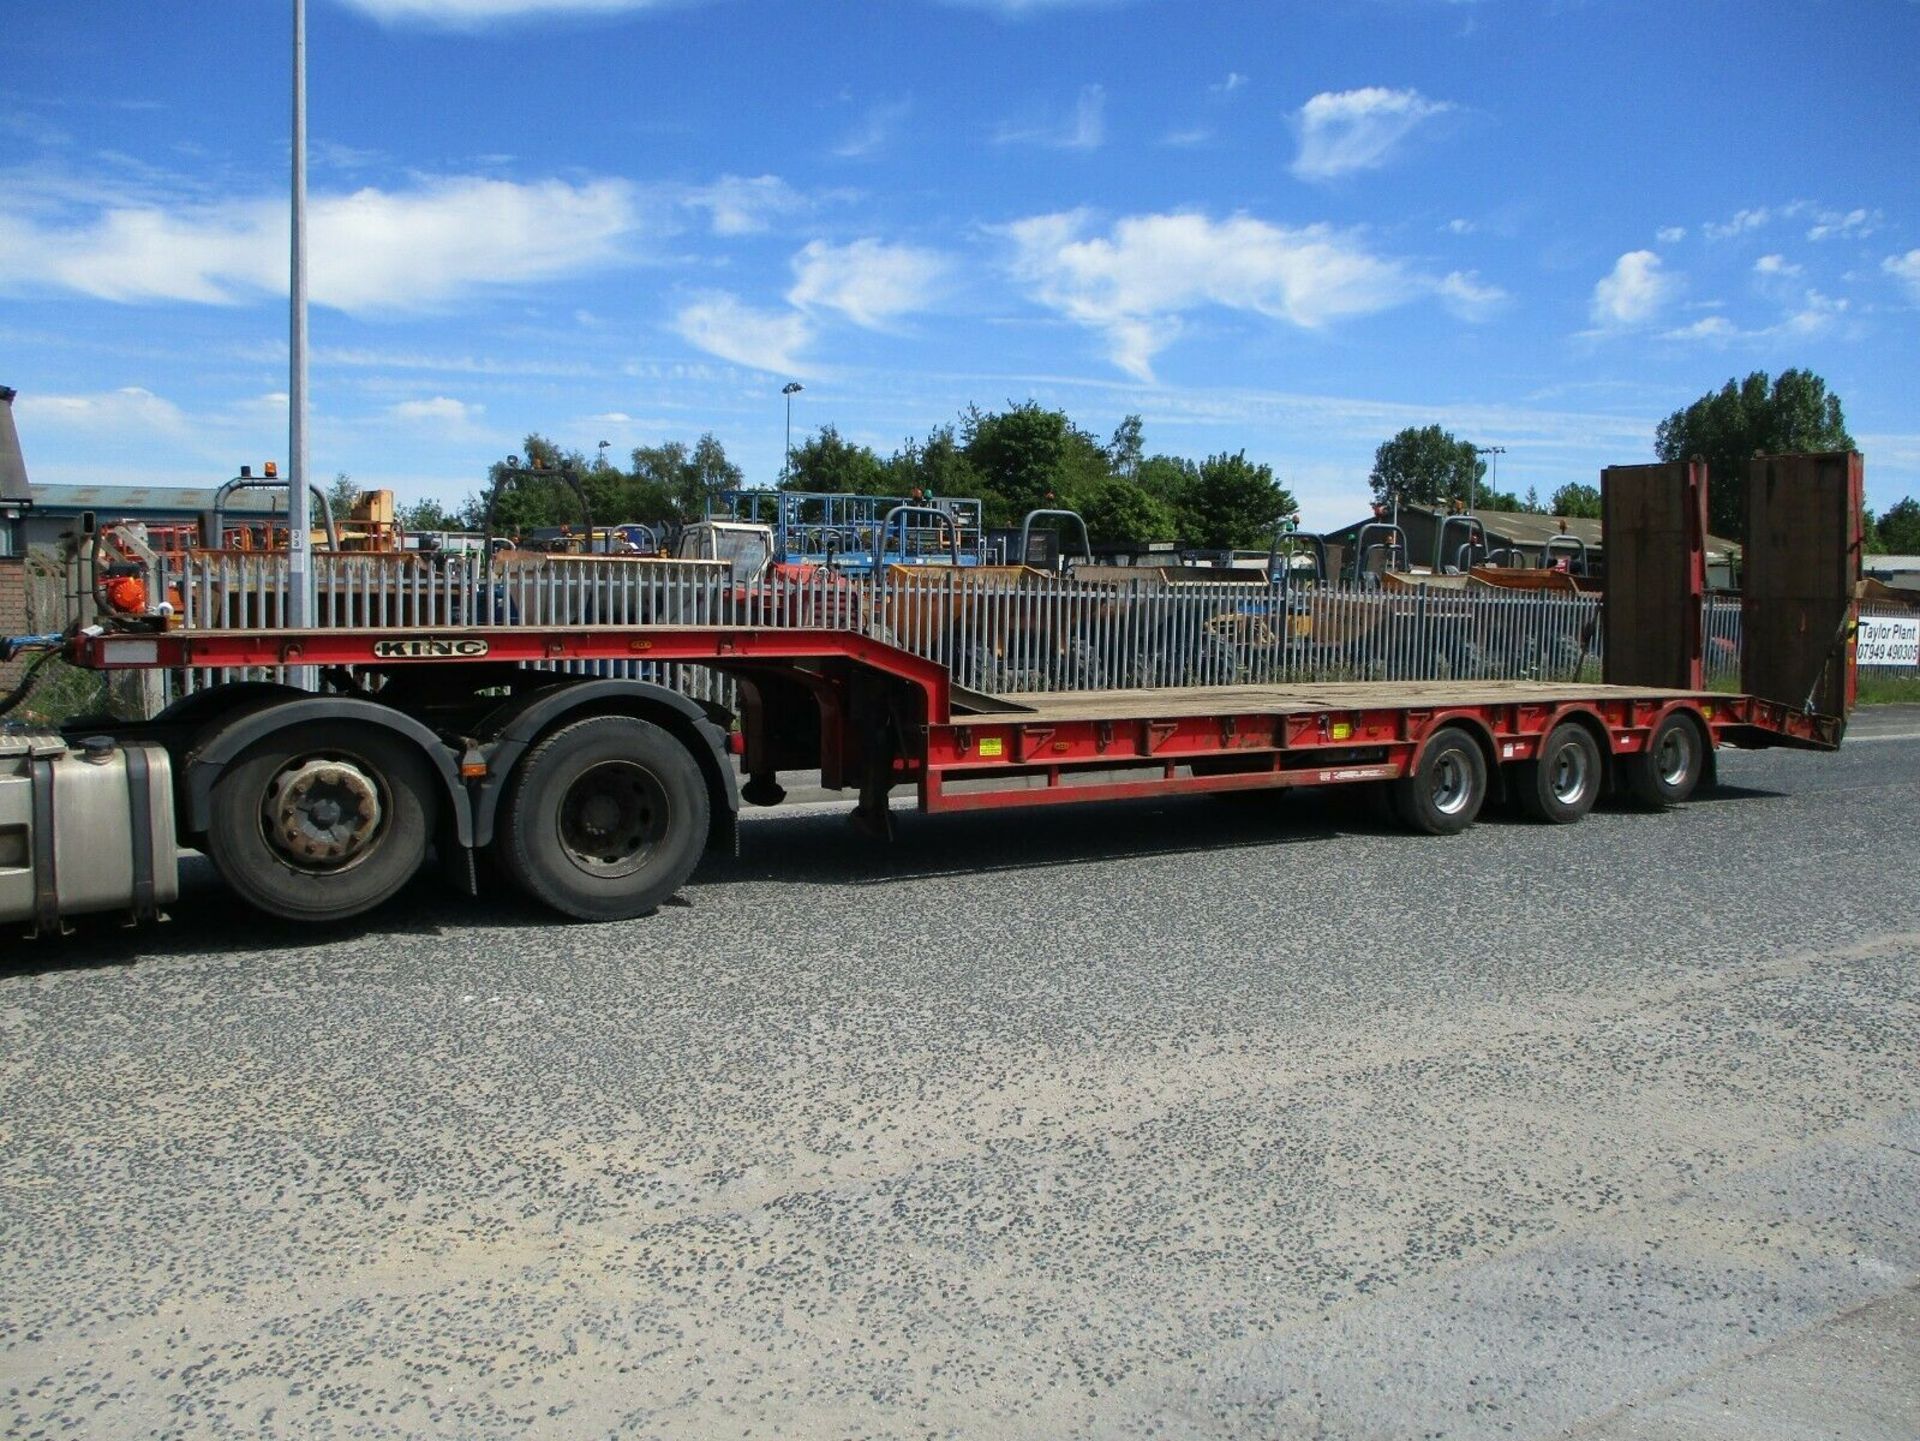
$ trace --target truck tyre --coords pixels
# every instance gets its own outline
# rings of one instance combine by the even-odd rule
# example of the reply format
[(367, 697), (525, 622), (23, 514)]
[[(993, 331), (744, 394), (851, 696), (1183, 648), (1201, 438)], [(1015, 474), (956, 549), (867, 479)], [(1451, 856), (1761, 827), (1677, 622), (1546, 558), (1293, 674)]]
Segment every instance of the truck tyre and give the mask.
[(1602, 776), (1600, 748), (1589, 731), (1577, 722), (1566, 722), (1552, 729), (1534, 759), (1515, 765), (1513, 773), (1513, 793), (1522, 812), (1532, 820), (1554, 824), (1570, 824), (1587, 815), (1598, 797)]
[(1698, 785), (1707, 763), (1708, 747), (1700, 728), (1690, 716), (1674, 711), (1655, 728), (1644, 752), (1622, 758), (1620, 762), (1629, 794), (1639, 804), (1652, 809), (1662, 809), (1685, 801)]
[(342, 920), (380, 905), (414, 877), (424, 858), (433, 829), (437, 783), (427, 761), (410, 742), (371, 727), (315, 721), (264, 737), (239, 755), (216, 780), (211, 793), (207, 850), (228, 885), (253, 907), (287, 919), (322, 922)]
[(605, 921), (626, 919), (651, 912), (681, 887), (701, 859), (710, 823), (710, 797), (698, 762), (683, 743), (656, 724), (628, 716), (602, 715), (567, 724), (542, 741), (521, 761), (504, 804), (500, 858), (505, 870), (530, 896), (575, 919)]
[(1473, 736), (1459, 727), (1447, 726), (1432, 734), (1409, 775), (1390, 783), (1393, 806), (1405, 825), (1414, 830), (1433, 835), (1452, 834), (1466, 829), (1476, 818), (1488, 794), (1486, 760)]

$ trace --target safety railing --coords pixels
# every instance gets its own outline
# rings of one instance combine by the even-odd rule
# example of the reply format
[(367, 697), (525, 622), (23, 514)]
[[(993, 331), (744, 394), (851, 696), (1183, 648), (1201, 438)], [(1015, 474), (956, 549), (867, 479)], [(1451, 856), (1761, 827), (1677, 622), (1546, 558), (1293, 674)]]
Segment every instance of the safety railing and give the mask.
[[(1358, 680), (1488, 679), (1599, 680), (1605, 644), (1598, 596), (1484, 589), (1271, 585), (1263, 577), (1171, 580), (1149, 570), (1136, 577), (1079, 579), (1020, 567), (890, 566), (873, 575), (795, 566), (743, 583), (721, 562), (558, 556), (509, 556), (323, 553), (314, 557), (317, 626), (421, 629), (444, 626), (732, 626), (848, 630), (889, 642), (949, 667), (958, 685), (992, 693)], [(272, 628), (286, 624), (287, 565), (283, 553), (205, 552), (164, 556), (159, 582), (186, 626), (211, 629)], [(569, 671), (653, 680), (731, 708), (732, 682), (704, 667), (620, 660), (567, 665)], [(1738, 688), (1741, 614), (1737, 597), (1713, 596), (1702, 608), (1707, 683)], [(174, 690), (233, 676), (176, 677)]]

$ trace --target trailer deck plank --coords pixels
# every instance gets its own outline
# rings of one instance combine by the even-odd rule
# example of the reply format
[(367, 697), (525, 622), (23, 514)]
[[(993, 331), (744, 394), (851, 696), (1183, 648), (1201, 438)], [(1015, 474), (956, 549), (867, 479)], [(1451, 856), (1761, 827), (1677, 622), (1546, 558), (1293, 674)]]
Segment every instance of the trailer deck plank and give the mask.
[(1577, 700), (1652, 701), (1725, 699), (1714, 693), (1600, 684), (1524, 681), (1374, 681), (1314, 684), (1226, 686), (1016, 693), (1000, 696), (1009, 717), (1028, 722), (1149, 719), (1220, 714), (1297, 714), (1330, 711), (1395, 709), (1424, 710), (1519, 704), (1558, 704)]

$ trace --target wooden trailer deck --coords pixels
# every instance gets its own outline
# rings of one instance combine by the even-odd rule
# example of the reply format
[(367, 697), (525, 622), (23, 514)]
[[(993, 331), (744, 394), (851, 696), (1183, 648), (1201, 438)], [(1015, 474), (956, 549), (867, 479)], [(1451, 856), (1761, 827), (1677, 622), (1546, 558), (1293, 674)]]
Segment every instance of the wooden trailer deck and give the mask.
[(1019, 693), (999, 696), (967, 692), (966, 708), (982, 718), (1001, 714), (1031, 723), (1261, 714), (1296, 715), (1326, 711), (1474, 709), (1510, 705), (1561, 705), (1572, 702), (1659, 702), (1724, 699), (1712, 693), (1593, 683), (1483, 680), (1477, 681), (1381, 681)]

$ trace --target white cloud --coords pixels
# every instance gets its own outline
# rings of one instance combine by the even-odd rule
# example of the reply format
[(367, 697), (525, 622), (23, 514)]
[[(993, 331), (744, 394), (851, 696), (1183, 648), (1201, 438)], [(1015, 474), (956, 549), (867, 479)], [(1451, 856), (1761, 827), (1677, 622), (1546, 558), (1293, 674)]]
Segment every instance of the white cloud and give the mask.
[(1423, 123), (1454, 109), (1449, 103), (1428, 100), (1417, 91), (1368, 87), (1344, 92), (1315, 94), (1294, 117), (1300, 146), (1291, 171), (1301, 179), (1323, 180), (1386, 164), (1396, 146)]
[(1812, 222), (1805, 238), (1815, 241), (1840, 238), (1860, 238), (1874, 233), (1884, 220), (1881, 212), (1860, 206), (1845, 210), (1825, 208), (1811, 201), (1801, 199), (1774, 207), (1757, 207), (1739, 210), (1729, 221), (1705, 223), (1701, 230), (1711, 240), (1726, 240), (1768, 225), (1777, 220), (1784, 221), (1810, 217)]
[(1807, 240), (1814, 241), (1836, 238), (1865, 237), (1877, 231), (1881, 217), (1878, 212), (1859, 207), (1845, 212), (1826, 210), (1816, 212), (1816, 223), (1807, 231)]
[(1730, 220), (1723, 222), (1705, 222), (1702, 227), (1702, 233), (1712, 240), (1725, 240), (1764, 226), (1772, 220), (1772, 212), (1764, 207), (1741, 209)]
[(1788, 314), (1779, 328), (1787, 334), (1800, 337), (1806, 337), (1826, 333), (1850, 310), (1850, 302), (1844, 298), (1829, 297), (1816, 290), (1808, 289), (1799, 308)]
[(1680, 226), (1666, 226), (1659, 229), (1656, 233), (1657, 240), (1664, 244), (1676, 244), (1685, 239), (1688, 233), (1686, 227)]
[(842, 159), (857, 159), (870, 157), (884, 150), (901, 123), (911, 111), (911, 101), (903, 100), (878, 104), (869, 108), (860, 124), (834, 147), (833, 154)]
[(727, 292), (712, 292), (697, 297), (677, 312), (672, 328), (684, 339), (701, 350), (741, 365), (779, 373), (809, 374), (812, 370), (797, 357), (812, 340), (815, 332), (805, 316), (795, 311), (758, 311)]
[(399, 402), (389, 407), (389, 414), (399, 421), (447, 429), (464, 429), (475, 423), (484, 412), (484, 404), (472, 404), (444, 396), (435, 396), (430, 398)]
[(1679, 289), (1679, 278), (1664, 270), (1659, 256), (1646, 249), (1622, 254), (1611, 272), (1596, 283), (1591, 302), (1591, 314), (1595, 325), (1604, 330), (1628, 329), (1651, 322)]
[(1223, 95), (1231, 95), (1243, 89), (1250, 83), (1247, 76), (1238, 72), (1229, 72), (1225, 79), (1208, 86), (1212, 93)]
[(803, 195), (779, 177), (768, 174), (750, 178), (728, 174), (707, 185), (690, 189), (684, 194), (684, 203), (689, 207), (709, 211), (713, 233), (722, 236), (737, 236), (764, 232), (777, 218), (806, 211), (811, 204)]
[(1485, 320), (1509, 301), (1510, 295), (1502, 288), (1481, 282), (1476, 272), (1454, 271), (1442, 278), (1435, 286), (1436, 292), (1451, 311), (1462, 318), (1472, 321)]
[(1661, 338), (1674, 341), (1724, 344), (1736, 341), (1755, 342), (1777, 341), (1783, 338), (1804, 339), (1827, 333), (1840, 323), (1850, 309), (1850, 302), (1843, 298), (1835, 299), (1811, 288), (1786, 297), (1786, 308), (1777, 324), (1745, 330), (1722, 315), (1709, 315), (1688, 325), (1663, 332)]
[(1757, 274), (1768, 277), (1790, 278), (1800, 276), (1803, 267), (1787, 261), (1781, 254), (1769, 254), (1759, 257), (1755, 262), (1753, 268)]
[(790, 303), (802, 309), (832, 308), (864, 328), (883, 330), (898, 316), (927, 308), (949, 268), (946, 258), (932, 251), (901, 245), (890, 245), (868, 237), (840, 247), (815, 239), (791, 261), (796, 280), (787, 297)]
[(1920, 249), (1914, 249), (1901, 256), (1887, 256), (1882, 263), (1883, 271), (1901, 283), (1915, 301), (1920, 304)]
[(1207, 144), (1213, 139), (1213, 132), (1204, 126), (1170, 131), (1161, 138), (1161, 144), (1171, 148), (1191, 148)]
[(1686, 342), (1691, 341), (1719, 342), (1739, 338), (1742, 333), (1729, 319), (1721, 315), (1709, 315), (1684, 326), (1663, 333), (1662, 339)]
[(173, 437), (188, 432), (188, 420), (177, 405), (142, 387), (125, 387), (113, 391), (83, 394), (22, 394), (14, 404), (24, 430), (59, 430), (89, 435), (135, 432)]
[[(314, 197), (309, 208), (311, 294), (315, 302), (354, 313), (432, 308), (488, 286), (543, 281), (622, 259), (621, 241), (636, 227), (631, 188), (623, 181), (595, 181), (576, 186), (557, 180), (523, 184), (475, 178), (430, 179), (409, 192), (373, 189)], [(180, 301), (224, 304), (287, 291), (288, 220), (283, 199), (109, 209), (92, 220), (64, 225), (21, 214), (0, 214), (0, 252), (9, 255), (9, 288), (48, 286), (124, 302)]]
[(1036, 144), (1058, 149), (1091, 150), (1099, 148), (1104, 143), (1105, 129), (1104, 115), (1106, 98), (1104, 87), (1096, 84), (1083, 87), (1078, 96), (1072, 116), (1065, 122), (1034, 125), (1003, 124), (994, 135), (995, 142), (1001, 144)]
[(1462, 236), (1476, 233), (1477, 227), (1473, 222), (1464, 218), (1456, 218), (1449, 221), (1446, 228), (1449, 233)]
[(1192, 212), (1122, 218), (1107, 235), (1090, 234), (1094, 218), (1085, 210), (1029, 218), (1003, 228), (1014, 247), (1012, 270), (1040, 303), (1105, 336), (1113, 363), (1143, 381), (1152, 381), (1152, 357), (1179, 336), (1185, 313), (1211, 306), (1250, 312), (1310, 329), (1347, 316), (1370, 314), (1432, 293), (1471, 311), (1496, 303), (1504, 294), (1463, 273), (1437, 279), (1420, 275), (1399, 261), (1374, 255), (1355, 235), (1324, 226), (1285, 228), (1241, 215), (1220, 222)]

